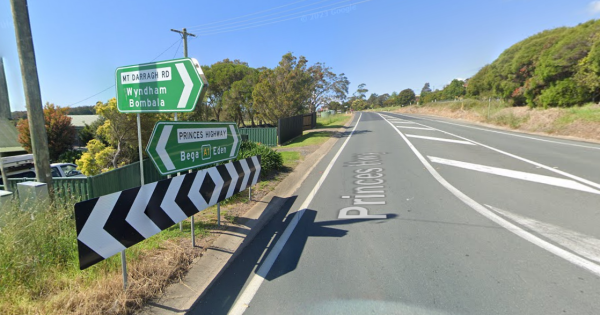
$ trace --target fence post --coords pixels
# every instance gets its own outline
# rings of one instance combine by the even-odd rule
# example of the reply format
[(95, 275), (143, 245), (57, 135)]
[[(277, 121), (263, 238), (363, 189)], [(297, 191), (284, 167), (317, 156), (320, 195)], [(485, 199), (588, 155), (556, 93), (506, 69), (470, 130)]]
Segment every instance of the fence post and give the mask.
[(277, 130), (277, 143), (278, 145), (282, 145), (282, 140), (281, 142), (282, 137), (281, 132), (282, 119), (278, 119)]

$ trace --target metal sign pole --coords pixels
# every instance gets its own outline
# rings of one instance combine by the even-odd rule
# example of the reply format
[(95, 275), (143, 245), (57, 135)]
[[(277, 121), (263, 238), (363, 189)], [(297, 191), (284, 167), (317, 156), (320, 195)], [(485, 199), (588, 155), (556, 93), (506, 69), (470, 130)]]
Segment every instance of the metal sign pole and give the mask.
[[(174, 121), (178, 121), (178, 114), (176, 111), (174, 114)], [(183, 228), (182, 221), (180, 222), (179, 223), (180, 232), (183, 232)], [(177, 173), (178, 177), (181, 173)], [(168, 177), (170, 178), (171, 176), (169, 175)]]
[[(139, 152), (140, 168), (140, 172), (141, 186), (145, 185), (144, 184), (144, 175), (142, 147), (141, 126), (141, 120), (139, 112), (137, 115), (137, 122), (138, 142)], [(124, 249), (121, 253), (122, 268), (123, 278), (123, 287), (126, 291), (128, 283), (127, 278), (128, 278), (127, 274), (127, 270), (126, 253)]]
[(137, 117), (137, 121), (138, 141), (139, 155), (140, 165), (141, 185), (144, 185), (144, 178), (143, 159), (142, 141), (141, 130), (141, 122), (140, 115), (138, 112)]
[(125, 251), (124, 249), (122, 252), (121, 250), (121, 257), (123, 276), (123, 290), (126, 290), (128, 285), (127, 276), (127, 268)]

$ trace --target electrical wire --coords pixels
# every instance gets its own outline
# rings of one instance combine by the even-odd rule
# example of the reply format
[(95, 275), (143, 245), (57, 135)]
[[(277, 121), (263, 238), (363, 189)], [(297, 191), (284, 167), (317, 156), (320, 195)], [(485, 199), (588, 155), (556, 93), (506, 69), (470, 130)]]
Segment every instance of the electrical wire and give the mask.
[(308, 1), (306, 0), (302, 0), (294, 2), (288, 4), (268, 9), (248, 14), (232, 18), (222, 20), (209, 23), (202, 24), (189, 27), (190, 29), (200, 27), (216, 24), (233, 20), (262, 13), (266, 12), (285, 7), (298, 3)]
[(173, 46), (179, 42), (180, 42), (180, 40), (176, 40), (173, 44), (166, 49), (156, 57), (150, 61), (155, 61), (157, 59), (166, 52), (173, 47)]
[[(83, 102), (98, 95), (99, 95), (112, 88), (115, 87), (115, 84), (112, 85), (97, 93), (79, 101), (78, 101), (66, 106), (70, 107), (72, 106)], [(153, 59), (150, 61), (154, 61), (157, 59), (162, 55), (172, 48), (173, 46), (179, 42), (181, 46), (181, 40), (179, 39), (172, 44), (166, 49)]]
[[(237, 24), (249, 21), (260, 19), (271, 16), (291, 11), (294, 11), (301, 8), (312, 6), (323, 2), (332, 1), (330, 0), (323, 0), (309, 4), (297, 7), (290, 9), (277, 12), (257, 17), (240, 21), (228, 23), (223, 24), (214, 26), (198, 28), (194, 28), (194, 30), (202, 31), (207, 30), (213, 28), (219, 28), (224, 26), (229, 25)], [(352, 0), (347, 0), (345, 1), (340, 1), (343, 2), (350, 1)], [(338, 3), (332, 3), (334, 4), (330, 4), (330, 5), (334, 5)], [(310, 10), (318, 9), (320, 8), (314, 8)]]
[(174, 55), (172, 59), (174, 59), (176, 56), (178, 52), (179, 48), (180, 48), (183, 41), (183, 38), (180, 42), (180, 43), (177, 49), (176, 50)]
[(114, 84), (109, 87), (103, 90), (102, 91), (95, 94), (72, 104), (68, 105), (68, 107), (70, 107), (74, 105), (78, 104), (89, 99), (98, 95), (114, 87), (115, 86)]
[[(254, 28), (258, 27), (277, 23), (292, 20), (307, 14), (295, 15), (302, 12), (298, 12), (294, 14), (295, 16), (285, 19), (275, 21), (256, 25), (244, 27), (244, 24), (237, 27), (227, 28), (220, 30), (216, 30), (208, 31), (203, 34), (201, 33), (197, 36), (207, 36), (226, 33), (242, 30)], [(328, 10), (332, 10), (347, 7), (358, 4), (369, 2), (374, 0), (363, 0), (365, 1), (360, 1), (341, 6), (336, 7), (325, 10), (310, 13), (313, 14), (323, 12)], [(246, 25), (250, 25), (262, 22), (264, 21), (260, 21), (258, 22), (250, 23)], [(312, 11), (311, 9), (307, 11)], [(272, 18), (268, 20), (273, 20)], [(345, 1), (351, 1), (347, 0)]]

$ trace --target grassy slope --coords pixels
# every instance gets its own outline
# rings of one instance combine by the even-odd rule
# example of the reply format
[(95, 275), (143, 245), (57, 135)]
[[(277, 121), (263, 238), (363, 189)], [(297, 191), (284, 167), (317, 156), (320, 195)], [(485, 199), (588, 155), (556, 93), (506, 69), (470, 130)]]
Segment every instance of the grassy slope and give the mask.
[(531, 109), (527, 107), (512, 107), (501, 101), (492, 101), (490, 105), (487, 101), (469, 100), (462, 101), (429, 103), (421, 106), (413, 106), (396, 109), (400, 112), (435, 115), (496, 125), (518, 130), (530, 132), (538, 132), (556, 135), (576, 137), (593, 140), (600, 140), (600, 105), (590, 104), (579, 107), (543, 109)]

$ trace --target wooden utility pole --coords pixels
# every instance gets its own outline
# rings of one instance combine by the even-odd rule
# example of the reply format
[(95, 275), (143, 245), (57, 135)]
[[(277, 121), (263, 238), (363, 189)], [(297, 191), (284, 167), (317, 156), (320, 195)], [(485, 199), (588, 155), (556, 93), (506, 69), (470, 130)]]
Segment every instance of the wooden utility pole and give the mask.
[(184, 57), (186, 58), (188, 57), (187, 40), (187, 36), (197, 37), (195, 36), (197, 35), (190, 33), (188, 33), (185, 27), (182, 31), (171, 29), (171, 31), (181, 34), (183, 39), (184, 49)]
[(19, 57), (29, 123), (31, 142), (37, 180), (47, 184), (51, 197), (52, 195), (52, 180), (49, 157), (48, 144), (40, 89), (32, 37), (29, 18), (27, 0), (10, 0), (14, 22), (15, 32)]
[(11, 119), (11, 111), (8, 92), (7, 82), (4, 70), (3, 60), (0, 56), (0, 118), (3, 118), (9, 120)]

